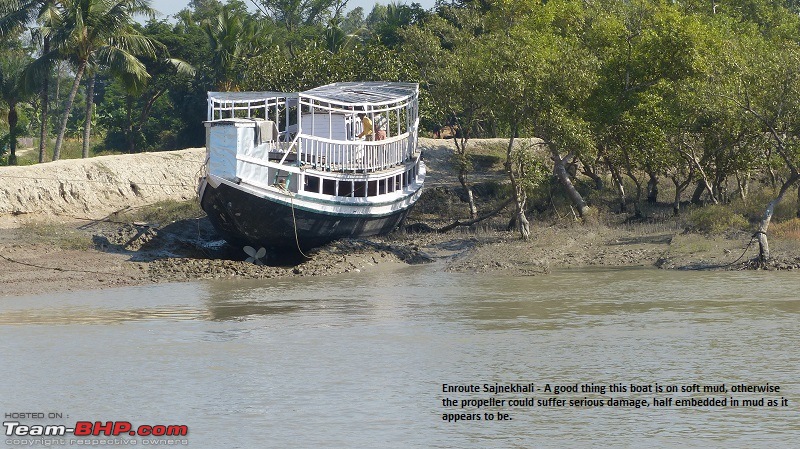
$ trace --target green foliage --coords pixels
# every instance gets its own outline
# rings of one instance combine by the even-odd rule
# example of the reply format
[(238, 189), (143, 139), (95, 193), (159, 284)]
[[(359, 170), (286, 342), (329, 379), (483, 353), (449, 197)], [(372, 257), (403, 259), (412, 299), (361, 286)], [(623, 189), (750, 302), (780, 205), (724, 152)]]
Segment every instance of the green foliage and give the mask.
[(332, 53), (320, 48), (310, 48), (299, 51), (294, 58), (279, 50), (244, 61), (242, 87), (246, 90), (262, 90), (284, 92), (293, 92), (307, 89), (334, 82), (349, 81), (412, 81), (416, 79), (415, 68), (398, 53), (390, 49), (374, 46), (367, 49), (357, 49)]
[(741, 215), (735, 213), (733, 209), (727, 206), (721, 205), (710, 205), (708, 206), (695, 208), (687, 215), (687, 221), (695, 230), (706, 233), (715, 234), (719, 234), (731, 230), (740, 230), (745, 228), (748, 224), (747, 220)]

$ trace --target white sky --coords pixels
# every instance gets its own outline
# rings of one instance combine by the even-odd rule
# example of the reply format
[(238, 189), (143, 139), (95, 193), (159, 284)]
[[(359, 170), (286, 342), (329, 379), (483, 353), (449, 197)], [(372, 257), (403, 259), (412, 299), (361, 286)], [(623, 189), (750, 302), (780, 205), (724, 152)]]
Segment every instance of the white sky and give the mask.
[[(164, 15), (172, 15), (178, 12), (188, 6), (189, 0), (151, 0), (151, 6)], [(391, 2), (391, 0), (349, 0), (347, 9), (350, 10), (361, 5), (365, 12), (365, 16), (371, 11), (375, 3), (380, 3), (385, 5)], [(434, 5), (436, 0), (394, 0), (398, 3), (410, 4), (415, 2), (420, 4), (425, 9), (431, 9)], [(251, 4), (250, 0), (245, 0), (246, 3)]]

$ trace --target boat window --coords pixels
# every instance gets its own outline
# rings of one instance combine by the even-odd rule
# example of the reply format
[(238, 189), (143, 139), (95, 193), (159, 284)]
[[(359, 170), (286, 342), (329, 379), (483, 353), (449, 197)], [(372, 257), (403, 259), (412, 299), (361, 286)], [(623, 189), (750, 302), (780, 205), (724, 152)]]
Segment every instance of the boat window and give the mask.
[(353, 190), (353, 181), (338, 181), (338, 196), (352, 196)]
[(354, 191), (353, 196), (356, 197), (363, 197), (367, 196), (366, 194), (367, 182), (365, 181), (358, 181), (354, 183)]
[(376, 180), (371, 180), (373, 181), (368, 181), (367, 188), (367, 196), (377, 196), (378, 194), (378, 181)]
[(379, 190), (378, 194), (381, 195), (387, 193), (387, 179), (382, 179), (378, 181), (377, 181), (379, 189)]
[(394, 192), (395, 190), (395, 178), (393, 177), (389, 178), (388, 178), (385, 180), (387, 185), (388, 192)]
[(394, 180), (395, 184), (395, 190), (401, 190), (402, 188), (402, 175), (398, 174), (399, 175), (396, 175)]
[(305, 183), (304, 190), (310, 192), (319, 193), (320, 189), (320, 178), (316, 176), (305, 176)]
[(408, 172), (404, 172), (402, 175), (402, 186), (405, 187), (408, 185)]
[(336, 194), (336, 181), (333, 179), (327, 179), (323, 178), (322, 183), (322, 193), (326, 195), (332, 195), (332, 196)]

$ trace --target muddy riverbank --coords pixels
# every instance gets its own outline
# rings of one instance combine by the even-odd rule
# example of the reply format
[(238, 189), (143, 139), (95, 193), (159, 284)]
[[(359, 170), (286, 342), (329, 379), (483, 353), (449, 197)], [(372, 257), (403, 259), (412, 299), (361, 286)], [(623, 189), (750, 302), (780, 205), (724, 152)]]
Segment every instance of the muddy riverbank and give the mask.
[[(107, 157), (0, 169), (2, 197), (0, 201), (0, 296), (20, 295), (215, 278), (264, 278), (317, 276), (385, 270), (408, 264), (431, 264), (431, 268), (457, 272), (541, 275), (556, 270), (580, 267), (652, 267), (671, 269), (747, 269), (757, 252), (750, 235), (742, 231), (713, 236), (689, 232), (680, 220), (633, 223), (609, 220), (587, 224), (577, 223), (568, 216), (532, 221), (532, 239), (522, 242), (515, 233), (504, 230), (504, 218), (443, 233), (431, 232), (450, 221), (448, 209), (461, 210), (455, 177), (449, 167), (449, 143), (422, 139), (429, 168), (428, 189), (403, 229), (383, 237), (338, 241), (304, 254), (271, 254), (257, 261), (248, 261), (244, 249), (227, 247), (193, 201), (195, 181), (202, 165), (203, 150)], [(800, 244), (794, 240), (774, 240), (772, 269), (800, 269)], [(487, 155), (481, 168), (482, 181), (502, 182), (497, 162)]]

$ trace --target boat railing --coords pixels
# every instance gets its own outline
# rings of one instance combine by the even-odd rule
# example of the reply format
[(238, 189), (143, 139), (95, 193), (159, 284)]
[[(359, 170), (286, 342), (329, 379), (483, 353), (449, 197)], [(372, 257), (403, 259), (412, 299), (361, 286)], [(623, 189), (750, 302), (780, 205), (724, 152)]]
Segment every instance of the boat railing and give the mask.
[(301, 139), (298, 145), (300, 163), (319, 170), (332, 171), (379, 171), (395, 165), (401, 164), (411, 158), (413, 146), (410, 142), (411, 133), (405, 133), (400, 135), (377, 141), (343, 141), (308, 135), (301, 135)]

